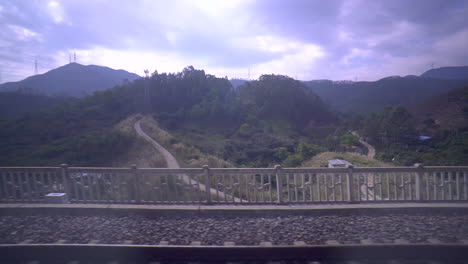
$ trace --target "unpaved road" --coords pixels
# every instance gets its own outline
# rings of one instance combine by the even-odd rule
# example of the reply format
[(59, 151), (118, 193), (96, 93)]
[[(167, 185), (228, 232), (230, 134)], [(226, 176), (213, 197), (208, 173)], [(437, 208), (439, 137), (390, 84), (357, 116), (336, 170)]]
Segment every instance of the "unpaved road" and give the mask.
[(139, 119), (136, 123), (135, 121), (134, 127), (138, 135), (144, 138), (149, 142), (150, 142), (155, 149), (162, 154), (166, 161), (168, 169), (169, 168), (180, 168), (179, 164), (173, 155), (161, 145), (144, 132), (141, 128), (140, 124), (140, 120)]
[[(375, 199), (379, 200), (381, 199), (379, 195), (375, 195), (374, 192), (375, 188), (373, 175), (367, 175), (367, 187), (365, 183), (364, 182), (361, 186), (361, 199), (363, 200), (367, 200), (367, 193), (370, 201)], [(372, 159), (374, 159), (375, 155), (376, 152), (374, 147), (362, 139), (356, 131), (351, 132), (354, 136), (358, 137), (360, 143), (365, 146), (368, 150), (367, 158)]]
[[(134, 128), (137, 134), (142, 137), (150, 143), (151, 143), (154, 148), (162, 154), (166, 161), (168, 168), (180, 168), (180, 166), (176, 159), (170, 152), (148, 135), (142, 130), (140, 124), (140, 120), (134, 123)], [(206, 193), (207, 187), (202, 183), (190, 178), (191, 177), (187, 175), (183, 174), (178, 176), (181, 181), (185, 184), (195, 186), (195, 189), (199, 187), (202, 191)], [(210, 194), (215, 196), (219, 195), (219, 198), (223, 200), (225, 199), (225, 195), (228, 201), (233, 201), (232, 196), (224, 193), (224, 192), (218, 190), (218, 193), (215, 188), (210, 188)], [(240, 202), (241, 200), (236, 197), (234, 199), (235, 202)]]
[(358, 137), (360, 143), (365, 146), (368, 150), (367, 158), (374, 159), (375, 155), (376, 152), (374, 147), (365, 141), (358, 135), (356, 131), (352, 131), (354, 132), (350, 132), (355, 136)]

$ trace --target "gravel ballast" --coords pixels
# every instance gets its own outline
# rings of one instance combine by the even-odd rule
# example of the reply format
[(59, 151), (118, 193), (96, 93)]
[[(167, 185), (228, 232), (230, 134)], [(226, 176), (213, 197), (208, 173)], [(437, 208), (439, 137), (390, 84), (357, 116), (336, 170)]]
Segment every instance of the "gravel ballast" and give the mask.
[(390, 243), (396, 239), (403, 239), (414, 243), (425, 242), (429, 239), (438, 239), (444, 242), (455, 242), (468, 238), (468, 214), (452, 214), (448, 215), (396, 214), (376, 216), (348, 215), (250, 217), (218, 216), (214, 217), (198, 216), (193, 217), (171, 216), (150, 217), (137, 215), (131, 216), (67, 216), (63, 215), (7, 216), (0, 216), (0, 244), (20, 243), (28, 239), (30, 243), (54, 243), (61, 239), (66, 243), (78, 243), (85, 244), (95, 239), (100, 244), (120, 244), (124, 243), (143, 244), (158, 244), (162, 241), (167, 241), (173, 245), (188, 245), (194, 241), (200, 241), (202, 245), (222, 245), (226, 241), (231, 241), (239, 245), (257, 245), (263, 241), (269, 241), (276, 245), (291, 245), (296, 241), (303, 241), (309, 244), (324, 244), (328, 240), (334, 240), (345, 244), (358, 243), (365, 238), (382, 243)]

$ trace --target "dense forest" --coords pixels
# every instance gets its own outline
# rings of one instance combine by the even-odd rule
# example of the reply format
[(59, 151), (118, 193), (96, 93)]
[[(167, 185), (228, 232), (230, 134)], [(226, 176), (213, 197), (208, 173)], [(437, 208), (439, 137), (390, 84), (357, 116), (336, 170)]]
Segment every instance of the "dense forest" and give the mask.
[[(377, 148), (377, 158), (383, 161), (392, 162), (397, 165), (411, 165), (415, 163), (423, 163), (433, 165), (466, 165), (468, 162), (468, 126), (464, 125), (454, 127), (447, 124), (438, 127), (433, 119), (426, 119), (421, 122), (406, 108), (402, 106), (398, 106), (394, 107), (388, 106), (381, 112), (369, 114), (364, 120), (358, 120), (353, 124), (355, 128), (360, 127), (361, 134), (372, 144)], [(465, 106), (461, 110), (463, 113), (465, 120), (468, 119), (468, 88), (464, 88), (465, 94), (462, 98)]]
[(240, 166), (265, 166), (283, 161), (300, 150), (297, 146), (299, 142), (308, 146), (320, 142), (320, 138), (316, 138), (314, 143), (311, 137), (306, 136), (309, 130), (332, 124), (337, 121), (318, 96), (307, 90), (302, 83), (285, 76), (265, 75), (257, 81), (246, 83), (235, 91), (227, 79), (215, 77), (190, 66), (178, 73), (154, 73), (148, 78), (141, 78), (105, 91), (100, 91), (81, 99), (70, 99), (60, 104), (14, 118), (5, 118), (1, 120), (0, 136), (4, 139), (0, 144), (0, 149), (3, 154), (1, 165), (56, 165), (60, 163), (67, 163), (75, 165), (108, 165), (110, 160), (123, 153), (133, 144), (134, 139), (129, 138), (112, 127), (127, 116), (137, 113), (152, 114), (164, 127), (178, 136), (179, 140), (229, 160)]
[(376, 146), (378, 159), (399, 165), (410, 165), (418, 161), (433, 165), (461, 165), (467, 163), (468, 138), (466, 124), (456, 128), (446, 126), (433, 130), (429, 140), (420, 140), (419, 136), (424, 135), (431, 124), (426, 120), (422, 121), (404, 106), (389, 106), (382, 111), (364, 115), (333, 112), (327, 104), (304, 83), (283, 75), (262, 75), (258, 80), (242, 82), (235, 89), (229, 80), (211, 75), (190, 66), (177, 73), (153, 73), (147, 78), (140, 78), (80, 99), (61, 99), (57, 103), (53, 98), (47, 108), (42, 104), (33, 111), (15, 116), (0, 115), (0, 151), (2, 155), (0, 166), (28, 166), (45, 165), (56, 166), (62, 163), (78, 166), (109, 166), (113, 160), (126, 153), (135, 142), (134, 138), (114, 128), (117, 123), (129, 116), (138, 113), (151, 115), (180, 142), (197, 148), (206, 153), (214, 155), (240, 167), (262, 167), (280, 164), (287, 166), (300, 166), (306, 160), (321, 152), (328, 151), (344, 151), (343, 146), (360, 145), (357, 138), (349, 131), (358, 131), (367, 141)]

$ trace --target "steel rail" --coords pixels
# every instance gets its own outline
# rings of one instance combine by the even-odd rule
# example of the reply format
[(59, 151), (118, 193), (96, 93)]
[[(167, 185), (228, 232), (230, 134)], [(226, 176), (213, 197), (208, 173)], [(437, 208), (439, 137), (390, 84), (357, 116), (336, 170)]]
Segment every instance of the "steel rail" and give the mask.
[(284, 260), (307, 261), (352, 261), (370, 260), (374, 261), (393, 260), (404, 260), (445, 261), (452, 262), (468, 260), (468, 244), (443, 243), (441, 244), (353, 244), (327, 245), (261, 246), (204, 246), (198, 245), (192, 246), (153, 245), (75, 244), (6, 244), (0, 245), (0, 261), (47, 261), (186, 261), (269, 261)]

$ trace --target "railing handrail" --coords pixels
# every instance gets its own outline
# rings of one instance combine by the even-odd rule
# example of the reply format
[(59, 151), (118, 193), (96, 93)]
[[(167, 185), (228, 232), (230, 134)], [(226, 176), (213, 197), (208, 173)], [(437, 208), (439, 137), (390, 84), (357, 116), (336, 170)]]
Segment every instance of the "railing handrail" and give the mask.
[[(421, 169), (434, 171), (445, 170), (467, 170), (468, 166), (425, 166), (421, 168), (418, 168), (414, 166), (404, 166), (400, 167), (352, 167), (356, 171), (413, 171), (416, 169)], [(235, 167), (231, 168), (210, 168), (210, 172), (218, 172), (222, 173), (227, 172), (252, 173), (270, 173), (275, 171), (275, 168), (239, 168)], [(284, 172), (295, 172), (302, 173), (302, 171), (321, 171), (332, 172), (334, 171), (342, 173), (346, 172), (349, 168), (310, 167), (283, 167), (280, 169)], [(139, 167), (136, 169), (152, 172), (163, 172), (161, 173), (173, 172), (178, 173), (203, 172), (203, 167), (195, 168), (197, 167), (187, 168), (157, 168)], [(4, 171), (35, 170), (39, 170), (43, 171), (60, 169), (60, 166), (55, 167), (51, 166), (24, 166), (26, 167), (18, 166), (5, 166), (0, 167), (0, 171)], [(109, 170), (118, 170), (119, 172), (132, 169), (132, 167), (68, 167), (69, 170), (94, 170), (98, 171)]]
[(410, 167), (367, 167), (327, 168), (323, 167), (283, 168), (278, 165), (273, 168), (210, 168), (206, 165), (201, 168), (138, 168), (134, 165), (126, 168), (110, 167), (69, 167), (66, 163), (58, 167), (0, 167), (0, 201), (41, 201), (47, 193), (63, 192), (68, 194), (72, 201), (90, 203), (172, 203), (176, 202), (187, 203), (279, 203), (354, 202), (418, 201), (431, 200), (454, 201), (468, 201), (468, 166), (424, 166), (420, 163)]

